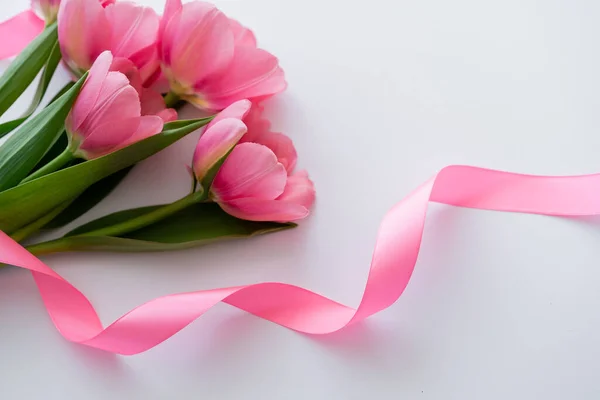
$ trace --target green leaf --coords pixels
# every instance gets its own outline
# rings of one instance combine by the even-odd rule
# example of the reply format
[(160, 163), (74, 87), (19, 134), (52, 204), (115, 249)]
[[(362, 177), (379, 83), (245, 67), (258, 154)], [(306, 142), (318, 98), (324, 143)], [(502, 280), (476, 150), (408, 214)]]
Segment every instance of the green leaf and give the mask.
[(17, 231), (11, 234), (11, 238), (16, 241), (20, 242), (25, 239), (34, 234), (38, 231), (59, 214), (69, 205), (69, 203), (65, 203), (44, 216), (34, 221), (30, 224), (21, 228)]
[[(297, 225), (292, 223), (258, 222), (241, 220), (226, 214), (216, 203), (199, 203), (180, 211), (168, 218), (120, 237), (96, 236), (69, 236), (55, 241), (32, 246), (28, 249), (35, 254), (45, 254), (62, 251), (104, 251), (127, 252), (146, 252), (175, 250), (189, 248), (227, 239), (242, 238), (293, 228)], [(152, 206), (122, 211), (112, 214), (91, 222), (73, 231), (68, 235), (88, 232), (125, 221), (153, 210), (161, 206)]]
[(211, 121), (213, 117), (196, 120), (181, 121), (165, 124), (163, 132), (115, 152), (96, 159), (84, 162), (39, 178), (0, 193), (0, 229), (8, 234), (28, 224), (46, 214), (60, 205), (77, 197), (91, 185), (116, 172), (135, 164), (165, 148)]
[(56, 42), (48, 59), (44, 67), (44, 69), (33, 100), (29, 107), (22, 116), (27, 117), (33, 114), (43, 99), (52, 78), (62, 58), (59, 42)]
[[(32, 173), (36, 171), (47, 164), (52, 161), (57, 157), (64, 152), (68, 145), (68, 135), (64, 131), (52, 146), (38, 163), (32, 171)], [(78, 159), (73, 161), (76, 162), (80, 160)]]
[(156, 206), (149, 206), (125, 210), (113, 213), (89, 222), (74, 229), (66, 234), (65, 237), (79, 235), (115, 225), (138, 217), (163, 207), (163, 205), (158, 205)]
[(65, 120), (87, 76), (87, 72), (69, 91), (34, 117), (26, 121), (0, 148), (0, 191), (11, 188), (19, 184), (32, 170), (57, 140), (63, 131)]
[(21, 117), (16, 119), (8, 121), (4, 123), (0, 124), (0, 138), (4, 137), (6, 135), (11, 132), (23, 123), (27, 118)]
[[(47, 164), (53, 160), (58, 156), (63, 153), (66, 148), (68, 144), (68, 136), (65, 131), (63, 134), (59, 136), (59, 138), (44, 156), (32, 171), (33, 172)], [(75, 84), (75, 82), (69, 82), (59, 91), (49, 103), (50, 104), (54, 103), (60, 97), (71, 89)], [(84, 160), (76, 159), (72, 163), (82, 162)]]
[(45, 94), (56, 69), (62, 57), (59, 45), (57, 41), (45, 65), (44, 70), (33, 99), (28, 109), (24, 112), (22, 116), (16, 119), (0, 124), (0, 138), (11, 132), (11, 131), (15, 129), (30, 117), (36, 110), (40, 104)]
[(54, 229), (64, 226), (78, 218), (94, 207), (114, 190), (118, 185), (127, 175), (133, 167), (128, 167), (113, 174), (93, 184), (88, 188), (78, 197), (63, 211), (50, 222), (44, 226), (44, 229)]
[[(50, 56), (58, 40), (57, 35), (57, 25), (54, 23), (48, 27), (29, 44), (13, 61), (0, 78), (0, 116), (4, 114), (36, 77)], [(4, 40), (10, 40), (10, 38), (4, 38)]]

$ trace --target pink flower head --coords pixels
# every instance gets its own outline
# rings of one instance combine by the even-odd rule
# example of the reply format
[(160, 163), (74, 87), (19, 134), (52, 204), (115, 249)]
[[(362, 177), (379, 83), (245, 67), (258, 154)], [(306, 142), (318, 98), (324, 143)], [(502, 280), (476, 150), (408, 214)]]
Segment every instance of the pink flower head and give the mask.
[[(252, 115), (251, 102), (244, 100), (233, 104), (218, 115), (199, 140), (194, 159), (194, 171), (199, 179), (203, 178), (208, 163), (204, 163), (200, 160), (218, 159), (211, 154), (224, 155), (235, 145), (219, 170), (210, 189), (212, 198), (228, 213), (238, 218), (257, 221), (295, 221), (306, 217), (315, 200), (314, 185), (304, 170), (293, 174), (296, 158), (296, 152), (290, 139), (283, 134), (270, 132), (268, 121)], [(239, 139), (245, 129), (239, 129), (242, 120), (248, 124), (246, 134)]]
[(240, 140), (241, 143), (250, 142), (261, 144), (269, 148), (276, 155), (278, 160), (286, 169), (290, 173), (295, 169), (297, 161), (297, 153), (292, 141), (289, 137), (282, 133), (271, 132), (271, 122), (262, 117), (263, 108), (257, 105), (253, 105), (249, 100), (241, 100), (233, 104), (218, 114), (208, 126), (207, 130), (213, 125), (226, 118), (235, 118), (243, 121), (247, 128), (247, 133)]
[(113, 62), (113, 58), (110, 52), (102, 52), (90, 69), (89, 76), (67, 118), (65, 125), (69, 140), (69, 147), (75, 156), (87, 159), (93, 159), (115, 151), (141, 140), (161, 132), (163, 127), (163, 119), (156, 115), (143, 115), (139, 92), (130, 84), (130, 80), (123, 73), (116, 71), (109, 71)]
[(214, 110), (221, 110), (238, 100), (245, 99), (256, 100), (266, 98), (282, 91), (287, 87), (283, 72), (276, 57), (266, 51), (256, 47), (256, 41), (252, 32), (235, 21), (228, 18), (212, 4), (200, 1), (195, 1), (182, 5), (181, 0), (167, 0), (160, 30), (159, 57), (162, 64), (162, 71), (170, 83), (171, 91), (200, 108)]
[(96, 59), (103, 51), (110, 50), (116, 59), (123, 58), (130, 60), (139, 70), (144, 81), (151, 78), (159, 68), (156, 45), (158, 38), (160, 19), (152, 8), (140, 6), (129, 2), (120, 2), (108, 5), (104, 8), (99, 0), (62, 0), (58, 14), (58, 34), (63, 58), (73, 73), (78, 76), (89, 69)]

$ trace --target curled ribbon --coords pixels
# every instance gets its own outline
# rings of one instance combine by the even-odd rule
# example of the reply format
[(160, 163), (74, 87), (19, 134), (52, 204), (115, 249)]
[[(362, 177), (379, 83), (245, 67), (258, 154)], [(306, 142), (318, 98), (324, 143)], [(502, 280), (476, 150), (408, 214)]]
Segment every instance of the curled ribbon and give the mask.
[(0, 61), (16, 55), (22, 51), (35, 37), (43, 31), (45, 22), (41, 19), (31, 10), (27, 10), (1, 23), (0, 24), (0, 38), (2, 38), (2, 42), (0, 45)]
[(131, 355), (143, 352), (159, 344), (185, 327), (219, 302), (223, 302), (288, 328), (307, 334), (328, 334), (360, 321), (392, 305), (404, 291), (413, 272), (419, 250), (429, 201), (469, 208), (560, 216), (600, 215), (600, 174), (560, 177), (524, 175), (463, 166), (451, 166), (445, 168), (391, 209), (385, 217), (380, 227), (364, 295), (357, 309), (350, 308), (306, 289), (288, 284), (269, 282), (251, 285), (177, 294), (157, 298), (134, 309), (104, 329), (97, 314), (88, 299), (72, 285), (6, 235), (0, 232), (0, 262), (30, 270), (34, 278), (49, 314), (60, 333), (70, 341), (120, 354)]

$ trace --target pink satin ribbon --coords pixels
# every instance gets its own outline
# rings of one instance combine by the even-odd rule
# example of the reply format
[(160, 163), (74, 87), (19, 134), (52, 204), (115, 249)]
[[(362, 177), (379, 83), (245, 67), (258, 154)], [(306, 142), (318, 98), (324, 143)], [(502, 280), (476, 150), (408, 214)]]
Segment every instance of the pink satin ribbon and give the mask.
[(1, 23), (0, 24), (0, 60), (9, 58), (18, 54), (39, 34), (43, 31), (45, 23), (31, 10), (27, 10)]
[(429, 201), (470, 208), (561, 216), (595, 215), (600, 213), (600, 174), (565, 177), (547, 177), (515, 174), (464, 166), (451, 166), (444, 169), (391, 209), (381, 224), (364, 295), (357, 309), (350, 308), (306, 289), (287, 284), (270, 282), (251, 285), (177, 294), (157, 298), (134, 309), (106, 328), (102, 327), (99, 318), (89, 300), (72, 285), (6, 235), (0, 232), (0, 262), (20, 267), (31, 271), (52, 321), (63, 336), (70, 341), (116, 353), (130, 355), (145, 351), (159, 344), (182, 329), (219, 302), (226, 303), (265, 319), (297, 331), (310, 334), (328, 334), (360, 321), (392, 305), (401, 295), (409, 281), (415, 265), (421, 242), (427, 207)]

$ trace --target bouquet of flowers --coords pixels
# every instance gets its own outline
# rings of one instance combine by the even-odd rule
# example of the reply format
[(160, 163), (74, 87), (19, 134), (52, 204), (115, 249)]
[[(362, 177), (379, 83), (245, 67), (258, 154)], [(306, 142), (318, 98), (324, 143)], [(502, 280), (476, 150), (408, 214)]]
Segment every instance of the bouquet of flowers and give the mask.
[[(404, 292), (416, 264), (429, 201), (462, 207), (561, 216), (600, 215), (600, 174), (571, 177), (530, 176), (465, 166), (447, 166), (390, 210), (381, 225), (366, 286), (359, 307), (352, 308), (298, 286), (271, 282), (163, 296), (139, 306), (104, 328), (89, 299), (34, 255), (68, 251), (159, 251), (184, 248), (233, 237), (244, 237), (292, 228), (295, 222), (307, 217), (316, 197), (314, 187), (306, 172), (295, 172), (297, 153), (289, 137), (271, 130), (260, 103), (286, 89), (286, 80), (276, 57), (258, 46), (253, 32), (205, 1), (167, 0), (161, 17), (151, 9), (130, 2), (114, 0), (32, 0), (33, 7), (0, 25), (0, 49), (0, 59), (16, 56), (0, 79), (0, 117), (40, 75), (31, 105), (20, 117), (0, 124), (0, 263), (19, 267), (31, 271), (51, 319), (62, 335), (70, 341), (121, 354), (135, 354), (150, 349), (179, 331), (220, 301), (296, 331), (312, 334), (330, 334), (391, 306)], [(120, 211), (79, 226), (62, 237), (46, 242), (32, 241), (37, 233), (73, 222), (109, 194), (136, 164), (199, 129), (204, 129), (189, 163), (190, 192), (175, 202)], [(50, 100), (45, 99), (49, 83), (60, 64), (69, 71), (72, 80)], [(178, 111), (187, 102), (202, 111), (201, 119), (179, 120)]]
[[(0, 147), (0, 230), (18, 242), (29, 242), (36, 233), (66, 225), (78, 218), (109, 194), (137, 163), (162, 150), (200, 128), (205, 128), (189, 163), (190, 193), (173, 203), (125, 210), (91, 221), (54, 240), (28, 245), (28, 250), (35, 255), (67, 251), (159, 251), (189, 247), (231, 237), (243, 237), (295, 227), (294, 222), (307, 216), (316, 196), (313, 185), (305, 171), (295, 171), (297, 155), (290, 137), (272, 131), (268, 120), (262, 116), (261, 102), (287, 89), (285, 77), (276, 57), (258, 46), (253, 32), (208, 3), (196, 0), (182, 5), (181, 0), (167, 0), (162, 17), (150, 8), (130, 2), (110, 0), (32, 0), (32, 9), (4, 23), (0, 29), (14, 38), (0, 50), (0, 57), (16, 56), (0, 79), (0, 115), (4, 114), (39, 74), (38, 88), (31, 104), (22, 117), (0, 124), (0, 137), (6, 137)], [(50, 80), (59, 66), (67, 68), (73, 80), (42, 107)], [(188, 103), (200, 109), (204, 118), (179, 120), (178, 110)]]

